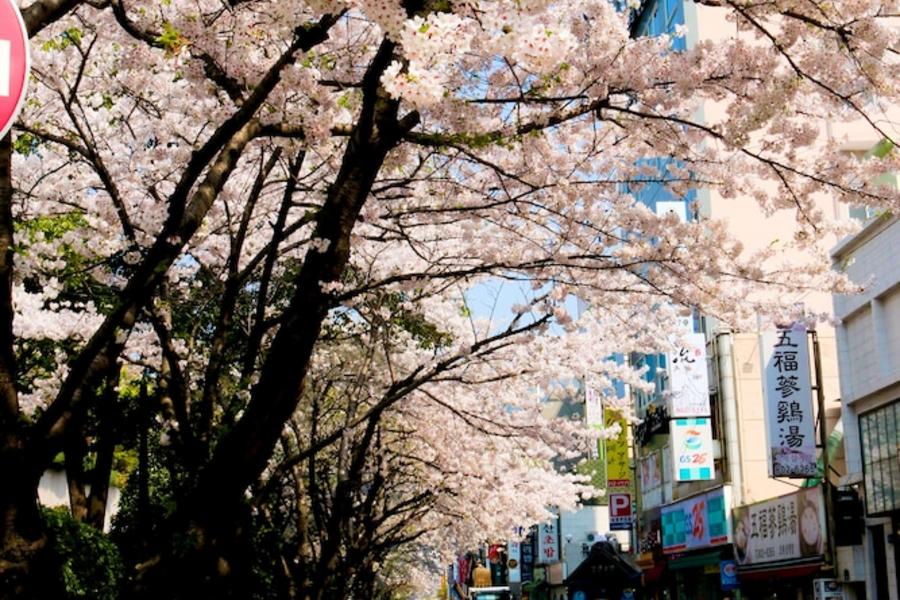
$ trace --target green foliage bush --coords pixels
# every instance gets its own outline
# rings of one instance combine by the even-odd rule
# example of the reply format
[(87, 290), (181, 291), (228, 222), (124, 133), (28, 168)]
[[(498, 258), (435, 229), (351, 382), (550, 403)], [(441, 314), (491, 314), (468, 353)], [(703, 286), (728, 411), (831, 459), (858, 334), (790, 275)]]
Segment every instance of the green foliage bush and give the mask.
[(67, 599), (87, 598), (93, 600), (114, 600), (119, 597), (119, 590), (123, 575), (123, 564), (117, 547), (106, 535), (92, 527), (76, 520), (63, 508), (43, 509), (43, 515), (47, 528), (51, 554), (61, 577)]

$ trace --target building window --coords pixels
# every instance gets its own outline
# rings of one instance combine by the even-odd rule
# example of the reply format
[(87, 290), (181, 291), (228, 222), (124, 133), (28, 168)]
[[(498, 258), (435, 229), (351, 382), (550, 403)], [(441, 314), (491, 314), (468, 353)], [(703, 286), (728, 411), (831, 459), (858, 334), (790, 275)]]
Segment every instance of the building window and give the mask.
[(889, 513), (900, 509), (900, 438), (900, 400), (891, 404), (859, 416), (859, 421), (865, 482), (866, 513), (870, 516)]

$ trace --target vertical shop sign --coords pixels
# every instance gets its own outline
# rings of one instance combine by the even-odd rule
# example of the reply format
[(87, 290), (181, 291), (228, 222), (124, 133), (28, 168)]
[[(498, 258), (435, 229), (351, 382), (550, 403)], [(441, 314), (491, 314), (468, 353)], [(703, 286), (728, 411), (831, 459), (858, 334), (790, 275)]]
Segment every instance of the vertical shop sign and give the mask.
[(663, 474), (661, 462), (663, 454), (659, 451), (654, 451), (640, 460), (641, 496), (641, 506), (645, 509), (653, 508), (662, 503), (662, 496)]
[(680, 341), (672, 340), (676, 345), (676, 350), (668, 355), (669, 365), (669, 413), (672, 418), (710, 416), (709, 388), (705, 336), (699, 332), (681, 335)]
[(713, 479), (715, 475), (713, 455), (711, 423), (710, 418), (683, 418), (672, 420), (670, 424), (671, 444), (673, 455), (673, 467), (676, 481), (686, 481), (709, 480)]
[(536, 528), (532, 528), (526, 536), (524, 541), (520, 544), (521, 564), (520, 570), (521, 572), (521, 583), (527, 583), (533, 581), (534, 559), (534, 545)]
[(736, 562), (733, 560), (724, 560), (720, 562), (720, 584), (723, 591), (728, 591), (736, 589), (738, 586), (738, 579)]
[[(588, 428), (593, 429), (599, 429), (603, 427), (603, 409), (600, 396), (594, 388), (587, 387), (585, 393), (585, 421)], [(589, 458), (594, 459), (598, 458), (600, 454), (598, 446), (602, 443), (599, 439), (597, 443), (591, 446)]]
[(509, 541), (507, 545), (507, 577), (509, 583), (521, 583), (521, 546), (519, 541)]
[(630, 463), (628, 453), (628, 430), (626, 418), (621, 410), (606, 408), (604, 411), (605, 425), (608, 429), (618, 425), (618, 434), (607, 439), (605, 443), (606, 450), (607, 480), (607, 491), (612, 492), (618, 492), (629, 493), (632, 487)]
[(761, 346), (764, 375), (763, 380), (769, 452), (769, 472), (772, 477), (806, 478), (816, 475), (816, 445), (806, 329), (802, 327), (784, 328), (763, 335)]
[(557, 524), (556, 519), (543, 523), (538, 526), (538, 555), (536, 561), (537, 564), (546, 564), (558, 562), (559, 558), (559, 538)]

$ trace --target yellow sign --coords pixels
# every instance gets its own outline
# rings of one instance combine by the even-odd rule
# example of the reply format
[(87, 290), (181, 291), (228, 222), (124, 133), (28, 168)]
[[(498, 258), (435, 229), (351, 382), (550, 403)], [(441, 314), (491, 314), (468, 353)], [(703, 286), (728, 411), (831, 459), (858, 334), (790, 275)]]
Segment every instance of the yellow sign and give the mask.
[(607, 429), (619, 424), (619, 432), (617, 436), (607, 439), (605, 443), (606, 447), (607, 483), (607, 493), (619, 492), (624, 493), (632, 493), (632, 487), (630, 462), (628, 452), (628, 424), (622, 411), (604, 408), (604, 423)]

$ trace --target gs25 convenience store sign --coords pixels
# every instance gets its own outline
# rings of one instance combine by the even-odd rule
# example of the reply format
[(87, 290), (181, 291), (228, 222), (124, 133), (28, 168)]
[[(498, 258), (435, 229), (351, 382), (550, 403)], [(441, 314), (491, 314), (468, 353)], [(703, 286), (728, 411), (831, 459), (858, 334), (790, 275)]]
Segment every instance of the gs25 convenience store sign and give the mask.
[(665, 506), (661, 508), (662, 540), (662, 548), (664, 553), (675, 553), (717, 546), (731, 543), (730, 488), (726, 486)]
[(715, 476), (711, 424), (711, 420), (708, 416), (701, 418), (687, 418), (673, 419), (670, 423), (671, 445), (673, 456), (673, 466), (676, 481), (712, 480)]

